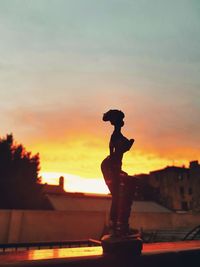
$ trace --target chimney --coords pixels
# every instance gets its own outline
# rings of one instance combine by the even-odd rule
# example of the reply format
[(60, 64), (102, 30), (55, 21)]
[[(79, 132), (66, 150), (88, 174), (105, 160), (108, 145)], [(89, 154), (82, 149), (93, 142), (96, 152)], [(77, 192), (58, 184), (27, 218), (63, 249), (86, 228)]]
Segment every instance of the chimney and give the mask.
[(62, 176), (60, 176), (59, 181), (59, 185), (63, 190), (64, 188), (64, 177)]

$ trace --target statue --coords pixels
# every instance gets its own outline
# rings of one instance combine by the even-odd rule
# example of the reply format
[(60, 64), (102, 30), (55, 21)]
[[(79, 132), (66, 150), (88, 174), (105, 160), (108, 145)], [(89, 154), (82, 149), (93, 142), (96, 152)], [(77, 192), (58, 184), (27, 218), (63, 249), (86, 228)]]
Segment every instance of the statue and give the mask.
[[(136, 238), (131, 235), (128, 222), (129, 220), (132, 202), (133, 201), (132, 196), (133, 195), (130, 191), (130, 185), (131, 177), (127, 173), (122, 170), (122, 161), (124, 153), (130, 150), (134, 142), (134, 139), (126, 139), (121, 132), (121, 128), (125, 125), (123, 120), (125, 116), (123, 112), (119, 110), (110, 110), (103, 114), (103, 121), (108, 121), (114, 126), (114, 130), (111, 136), (109, 146), (110, 151), (110, 155), (103, 160), (101, 164), (101, 168), (103, 175), (105, 181), (110, 191), (112, 196), (112, 200), (110, 212), (109, 229), (110, 234), (102, 238), (102, 244), (104, 251), (109, 251), (115, 247), (116, 243), (121, 243), (125, 241), (126, 244), (133, 240), (135, 241)], [(141, 253), (141, 240), (137, 239), (137, 246), (138, 248), (138, 242), (140, 243), (139, 250)], [(135, 242), (134, 243), (135, 248)]]

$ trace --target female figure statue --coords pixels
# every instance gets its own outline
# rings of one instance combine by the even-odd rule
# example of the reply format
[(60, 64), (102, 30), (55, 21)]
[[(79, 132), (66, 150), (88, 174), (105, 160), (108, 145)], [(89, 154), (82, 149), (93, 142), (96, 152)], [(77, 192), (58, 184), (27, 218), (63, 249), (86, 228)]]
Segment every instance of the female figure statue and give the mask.
[(106, 183), (111, 193), (112, 197), (112, 202), (110, 212), (110, 221), (109, 225), (110, 227), (110, 231), (112, 235), (125, 235), (129, 233), (129, 228), (128, 219), (129, 219), (132, 202), (132, 196), (129, 185), (130, 178), (126, 172), (122, 171), (122, 164), (123, 154), (130, 149), (135, 139), (128, 139), (122, 135), (121, 130), (124, 124), (124, 113), (119, 110), (110, 110), (103, 114), (103, 121), (109, 121), (114, 126), (114, 130), (111, 136), (109, 146), (110, 151), (110, 155), (104, 159), (101, 165), (101, 169)]

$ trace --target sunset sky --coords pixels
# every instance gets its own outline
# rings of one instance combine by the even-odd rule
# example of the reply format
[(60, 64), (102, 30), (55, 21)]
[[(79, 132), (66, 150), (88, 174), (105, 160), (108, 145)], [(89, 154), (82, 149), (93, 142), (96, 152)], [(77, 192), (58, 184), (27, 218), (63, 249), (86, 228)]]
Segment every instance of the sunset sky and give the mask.
[(130, 174), (144, 173), (171, 165), (188, 165), (190, 160), (200, 160), (200, 16), (200, 0), (193, 0), (70, 0), (0, 0), (0, 137), (12, 132), (16, 141), (24, 144), (27, 150), (40, 153), (42, 181), (51, 183), (56, 182), (60, 174), (65, 176), (65, 190), (96, 192), (104, 186), (100, 166), (101, 162), (108, 154), (108, 142), (113, 129), (110, 124), (102, 121), (102, 114), (110, 109), (121, 109), (125, 114), (125, 124), (122, 130), (124, 135), (135, 140), (134, 147), (124, 156), (123, 169)]

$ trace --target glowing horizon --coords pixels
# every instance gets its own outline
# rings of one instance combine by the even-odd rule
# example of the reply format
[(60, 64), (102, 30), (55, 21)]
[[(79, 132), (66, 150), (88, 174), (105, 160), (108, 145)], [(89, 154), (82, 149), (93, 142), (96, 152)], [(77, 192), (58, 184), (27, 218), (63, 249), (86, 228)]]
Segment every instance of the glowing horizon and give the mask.
[[(102, 194), (106, 194), (110, 193), (105, 183), (102, 174), (98, 177), (86, 177), (78, 175), (66, 173), (67, 172), (45, 172), (41, 171), (39, 175), (42, 179), (41, 183), (54, 184), (59, 184), (59, 177), (63, 176), (64, 178), (64, 190), (67, 192), (80, 192), (87, 193)], [(172, 164), (168, 164), (164, 165), (165, 161), (163, 163), (162, 161), (157, 164), (161, 167), (151, 169), (151, 171), (161, 169), (167, 166), (178, 166), (183, 167), (183, 166), (187, 167), (188, 166), (188, 162), (187, 161), (185, 165), (183, 161), (177, 161), (173, 161)], [(150, 171), (148, 172), (140, 172), (134, 174), (136, 174), (149, 173)]]
[(90, 193), (103, 194), (107, 194), (110, 192), (109, 191), (103, 179), (104, 178), (89, 178), (81, 177), (79, 176), (66, 173), (48, 172), (41, 172), (40, 175), (42, 179), (41, 183), (56, 184), (60, 183), (59, 182), (59, 177), (62, 176), (64, 177), (64, 190), (67, 192), (77, 192)]

